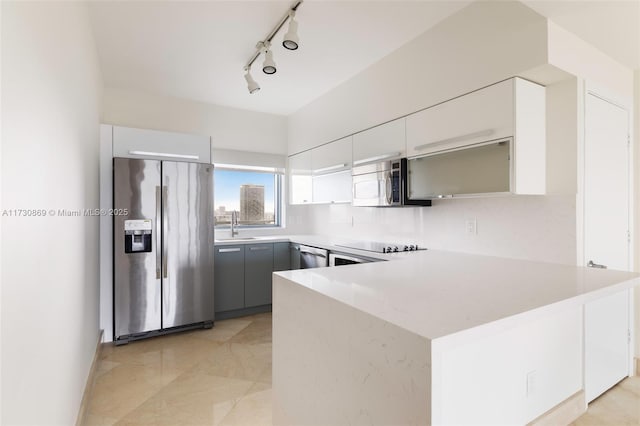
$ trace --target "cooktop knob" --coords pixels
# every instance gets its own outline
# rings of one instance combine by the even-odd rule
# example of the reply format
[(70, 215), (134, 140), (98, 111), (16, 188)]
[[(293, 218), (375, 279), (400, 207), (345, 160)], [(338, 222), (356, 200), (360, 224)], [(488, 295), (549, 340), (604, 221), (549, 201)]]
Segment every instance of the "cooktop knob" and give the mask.
[(395, 246), (393, 251), (396, 252), (400, 251), (398, 250), (400, 249), (396, 246)]
[(386, 248), (386, 253), (390, 253), (392, 252), (392, 248), (390, 246)]
[(413, 245), (410, 245), (409, 247), (409, 251), (412, 251), (417, 250), (417, 247)]
[(403, 251), (409, 251), (409, 247), (406, 245), (405, 244)]

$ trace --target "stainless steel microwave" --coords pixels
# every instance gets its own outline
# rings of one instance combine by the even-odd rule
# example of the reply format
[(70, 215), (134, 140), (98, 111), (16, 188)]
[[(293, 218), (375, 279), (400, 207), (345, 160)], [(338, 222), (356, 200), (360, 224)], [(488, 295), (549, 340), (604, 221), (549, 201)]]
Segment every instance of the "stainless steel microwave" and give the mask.
[(406, 196), (406, 181), (407, 177), (406, 170), (406, 159), (396, 159), (357, 166), (352, 168), (353, 190), (352, 206), (370, 206), (389, 207), (410, 205), (431, 206), (431, 200), (409, 200)]

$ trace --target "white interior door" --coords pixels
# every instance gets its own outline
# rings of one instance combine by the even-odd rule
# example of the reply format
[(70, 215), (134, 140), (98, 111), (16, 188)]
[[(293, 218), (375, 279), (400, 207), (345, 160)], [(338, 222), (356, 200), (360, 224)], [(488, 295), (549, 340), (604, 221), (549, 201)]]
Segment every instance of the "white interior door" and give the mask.
[(585, 266), (589, 261), (606, 266), (610, 269), (623, 270), (630, 270), (630, 242), (629, 233), (630, 227), (629, 172), (630, 156), (628, 140), (628, 111), (589, 92), (585, 98), (585, 175), (584, 198), (584, 242)]
[[(592, 93), (587, 93), (585, 97), (584, 240), (584, 264), (592, 262), (597, 265), (604, 265), (610, 269), (631, 270), (630, 213), (630, 171), (629, 114), (627, 110)], [(629, 374), (630, 344), (628, 336), (629, 328), (629, 304), (627, 291), (590, 303), (585, 306), (585, 392), (588, 403), (621, 380)]]

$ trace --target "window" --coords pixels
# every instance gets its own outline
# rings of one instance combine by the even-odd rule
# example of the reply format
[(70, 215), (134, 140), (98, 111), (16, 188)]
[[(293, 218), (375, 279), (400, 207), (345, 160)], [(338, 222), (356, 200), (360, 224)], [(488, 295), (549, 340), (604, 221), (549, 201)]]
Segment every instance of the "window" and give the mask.
[(214, 173), (214, 204), (215, 226), (220, 227), (229, 227), (233, 211), (238, 212), (238, 226), (253, 226), (260, 227), (281, 225), (281, 202), (282, 174), (275, 171), (275, 169), (234, 166), (216, 166)]

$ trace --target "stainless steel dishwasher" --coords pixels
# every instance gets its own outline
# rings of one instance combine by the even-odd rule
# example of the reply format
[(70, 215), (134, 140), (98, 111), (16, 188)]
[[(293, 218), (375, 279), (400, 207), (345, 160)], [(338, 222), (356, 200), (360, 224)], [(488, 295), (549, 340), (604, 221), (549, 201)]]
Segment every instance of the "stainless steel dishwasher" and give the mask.
[(328, 267), (328, 250), (321, 249), (302, 245), (299, 246), (300, 258), (300, 268), (305, 269), (321, 267)]

